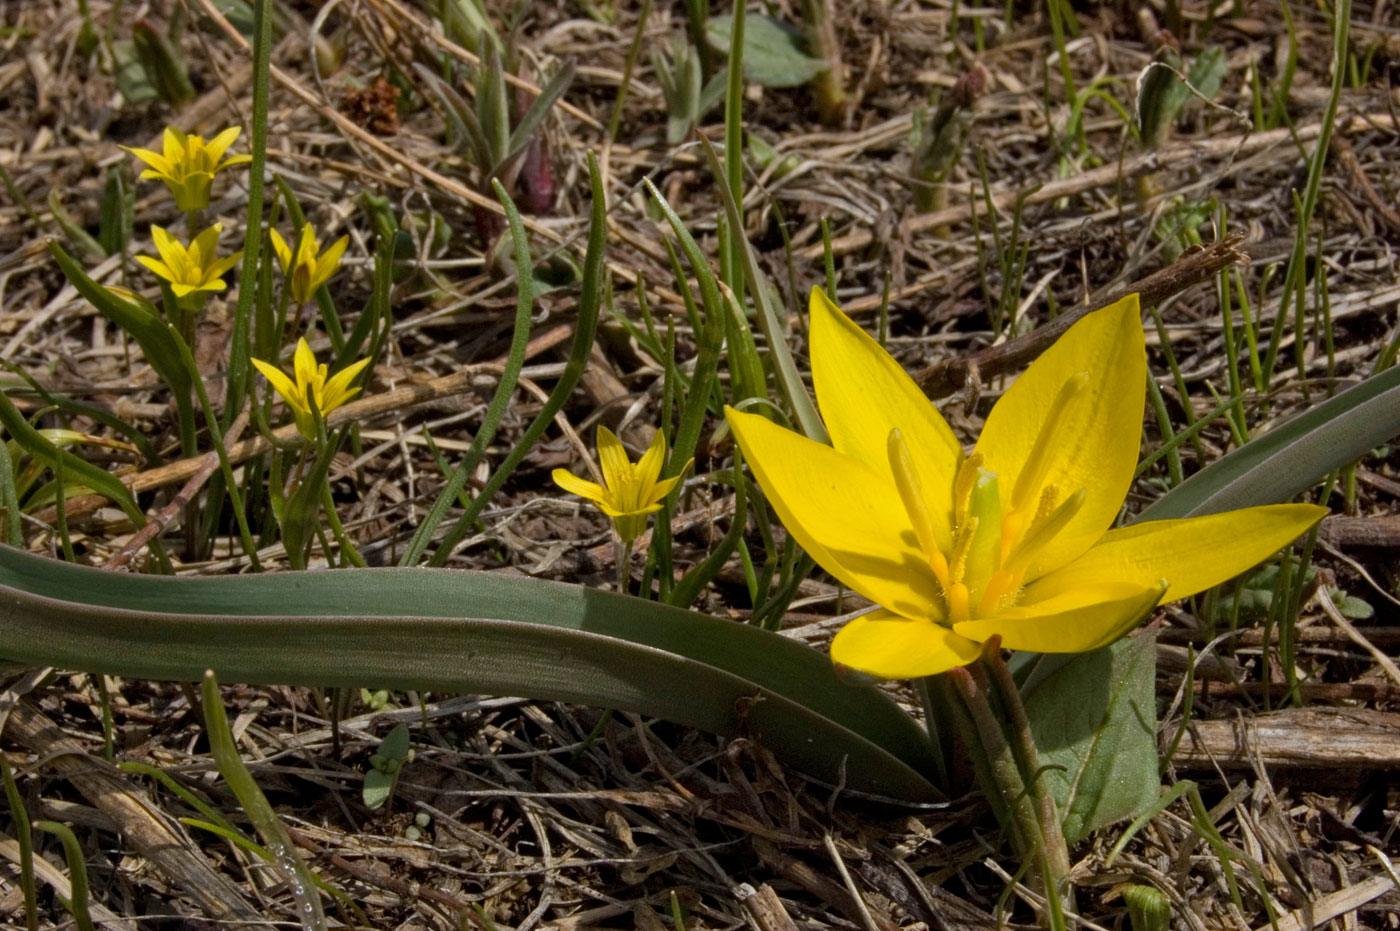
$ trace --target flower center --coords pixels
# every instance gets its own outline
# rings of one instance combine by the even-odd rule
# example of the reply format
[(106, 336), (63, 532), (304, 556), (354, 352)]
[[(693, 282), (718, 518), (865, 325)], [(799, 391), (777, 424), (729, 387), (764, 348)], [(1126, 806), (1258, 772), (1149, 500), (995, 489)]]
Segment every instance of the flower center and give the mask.
[(1033, 558), (1061, 533), (1083, 507), (1087, 492), (1080, 488), (1066, 495), (1057, 483), (1047, 481), (1055, 449), (1064, 441), (1067, 408), (1088, 385), (1087, 374), (1081, 373), (1068, 380), (1057, 394), (1007, 501), (1003, 501), (998, 475), (984, 467), (982, 455), (975, 453), (960, 464), (954, 483), (951, 539), (941, 539), (937, 529), (944, 521), (935, 521), (907, 444), (898, 428), (889, 432), (887, 452), (895, 482), (919, 543), (942, 589), (948, 623), (956, 623), (993, 613), (1016, 602)]

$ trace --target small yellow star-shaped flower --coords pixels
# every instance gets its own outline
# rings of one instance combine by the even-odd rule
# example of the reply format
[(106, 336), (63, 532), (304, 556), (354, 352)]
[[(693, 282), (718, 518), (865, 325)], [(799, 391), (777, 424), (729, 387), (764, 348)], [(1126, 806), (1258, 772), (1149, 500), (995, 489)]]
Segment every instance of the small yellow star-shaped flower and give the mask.
[(121, 146), (124, 150), (134, 155), (151, 167), (141, 172), (140, 179), (160, 179), (166, 183), (175, 199), (178, 208), (187, 211), (204, 209), (209, 206), (210, 190), (214, 176), (223, 169), (251, 162), (251, 155), (244, 154), (223, 158), (225, 152), (240, 134), (240, 127), (232, 127), (221, 132), (208, 143), (200, 135), (189, 135), (168, 126), (163, 135), (163, 154), (146, 149)]

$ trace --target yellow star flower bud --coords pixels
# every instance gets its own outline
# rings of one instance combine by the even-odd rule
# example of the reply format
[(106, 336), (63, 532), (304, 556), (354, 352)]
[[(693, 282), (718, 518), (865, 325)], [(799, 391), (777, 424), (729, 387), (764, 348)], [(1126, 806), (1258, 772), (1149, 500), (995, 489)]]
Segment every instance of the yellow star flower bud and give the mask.
[(295, 382), (273, 364), (252, 358), (252, 363), (284, 400), (290, 409), (299, 432), (308, 440), (314, 442), (317, 438), (314, 410), (324, 416), (354, 397), (361, 389), (350, 384), (370, 360), (366, 358), (356, 361), (330, 377), (327, 364), (318, 364), (305, 338), (300, 338), (294, 354), (293, 367)]
[(269, 231), (272, 245), (284, 270), (288, 277), (293, 301), (299, 305), (310, 300), (316, 292), (336, 272), (348, 244), (348, 237), (343, 236), (318, 256), (319, 244), (311, 223), (306, 223), (303, 228), (300, 243), (294, 256), (291, 248), (275, 229)]
[(629, 543), (645, 530), (648, 515), (660, 509), (661, 503), (679, 481), (694, 460), (689, 461), (675, 476), (662, 480), (658, 479), (667, 454), (666, 438), (659, 430), (649, 447), (636, 464), (632, 463), (619, 439), (607, 427), (599, 426), (597, 430), (597, 448), (604, 479), (603, 485), (582, 479), (561, 468), (553, 470), (552, 476), (555, 483), (565, 490), (591, 501), (606, 515), (612, 519), (618, 535), (624, 543)]
[(204, 209), (209, 205), (211, 181), (218, 172), (226, 168), (251, 162), (251, 156), (246, 154), (223, 158), (224, 153), (240, 134), (240, 127), (232, 127), (221, 132), (208, 143), (200, 135), (189, 135), (168, 126), (163, 135), (163, 154), (141, 148), (121, 147), (151, 167), (141, 172), (140, 179), (161, 179), (169, 187), (179, 209), (187, 211)]
[(139, 255), (135, 259), (158, 276), (169, 282), (177, 299), (199, 291), (221, 291), (228, 286), (221, 276), (241, 260), (242, 251), (221, 259), (215, 257), (222, 224), (214, 224), (197, 236), (188, 248), (159, 226), (151, 226), (152, 239), (160, 259)]

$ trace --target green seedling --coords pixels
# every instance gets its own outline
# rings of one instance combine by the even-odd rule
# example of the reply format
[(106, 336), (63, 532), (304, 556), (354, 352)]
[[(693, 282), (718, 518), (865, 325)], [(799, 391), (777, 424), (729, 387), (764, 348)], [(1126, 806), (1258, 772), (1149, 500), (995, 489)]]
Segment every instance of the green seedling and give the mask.
[(361, 797), (369, 810), (378, 810), (392, 800), (402, 767), (413, 759), (414, 753), (410, 745), (409, 731), (405, 724), (399, 723), (383, 739), (378, 749), (370, 758), (370, 768), (365, 774)]

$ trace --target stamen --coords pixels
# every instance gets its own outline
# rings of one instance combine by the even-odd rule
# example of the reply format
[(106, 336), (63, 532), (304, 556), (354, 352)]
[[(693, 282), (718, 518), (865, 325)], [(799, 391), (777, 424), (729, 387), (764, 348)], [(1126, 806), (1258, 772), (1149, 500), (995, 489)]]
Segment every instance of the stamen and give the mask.
[(1011, 590), (1013, 578), (1010, 573), (1003, 569), (995, 572), (990, 579), (979, 602), (978, 611), (978, 616), (986, 616), (992, 614), (1001, 607), (1002, 600), (1006, 593)]
[(946, 598), (950, 621), (954, 624), (970, 620), (969, 605), (969, 593), (967, 587), (960, 582), (955, 582), (946, 589)]
[(975, 525), (967, 549), (962, 579), (968, 587), (972, 604), (980, 603), (982, 593), (994, 572), (1001, 566), (1001, 504), (998, 475), (980, 468), (970, 496), (969, 511), (969, 522)]
[(936, 549), (927, 554), (930, 566), (941, 587), (946, 591), (950, 583), (950, 569), (947, 557), (941, 550)]
[(961, 463), (955, 479), (954, 494), (954, 524), (960, 526), (967, 520), (971, 501), (972, 492), (982, 468), (984, 457), (978, 453), (974, 453)]
[(907, 445), (899, 428), (890, 430), (887, 440), (887, 454), (896, 486), (921, 548), (931, 558), (936, 552), (945, 564), (945, 577), (939, 580), (944, 583), (946, 576), (946, 559), (942, 557), (935, 534), (931, 517), (926, 506), (922, 485), (914, 465)]
[(1034, 517), (1031, 522), (1033, 524), (1046, 518), (1054, 511), (1057, 505), (1059, 494), (1059, 486), (1055, 482), (1047, 485), (1042, 489)]
[(1064, 444), (1059, 435), (1063, 429), (1065, 417), (1075, 399), (1087, 389), (1089, 377), (1087, 372), (1080, 372), (1068, 379), (1061, 387), (1050, 407), (1036, 439), (1033, 449), (1027, 458), (1017, 479), (1011, 499), (1013, 508), (1017, 510), (1024, 509), (1030, 498), (1042, 485), (1054, 456), (1054, 450)]
[(1024, 573), (1032, 558), (1066, 527), (1071, 520), (1079, 513), (1086, 499), (1086, 490), (1080, 489), (1044, 518), (1038, 518), (1031, 526), (1025, 537), (1007, 563), (1005, 568), (1015, 579)]
[(968, 554), (978, 527), (978, 520), (974, 517), (969, 517), (959, 523), (955, 534), (951, 556), (949, 563), (949, 578), (953, 585), (960, 584), (966, 571)]

